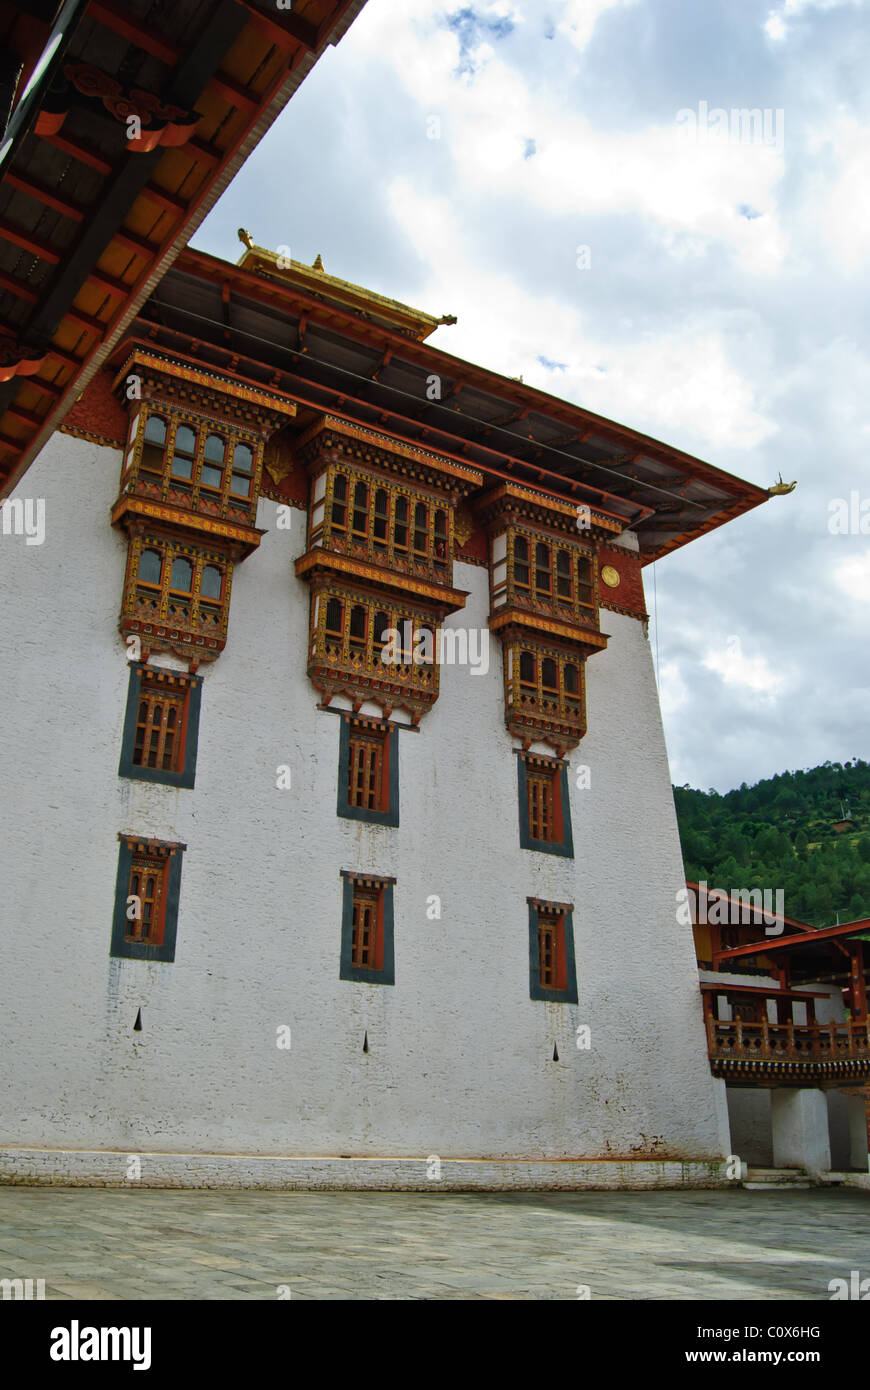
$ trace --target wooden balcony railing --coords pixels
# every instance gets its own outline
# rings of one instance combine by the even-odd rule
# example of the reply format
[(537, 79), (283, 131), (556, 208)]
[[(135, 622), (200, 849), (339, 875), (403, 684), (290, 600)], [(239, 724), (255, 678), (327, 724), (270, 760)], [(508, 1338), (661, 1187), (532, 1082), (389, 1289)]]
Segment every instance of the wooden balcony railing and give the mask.
[(870, 1075), (870, 1024), (850, 1021), (799, 1025), (792, 1022), (774, 1024), (764, 1020), (758, 1024), (738, 1021), (724, 1022), (711, 1018), (707, 1019), (708, 1049), (713, 1072), (729, 1079), (768, 1084), (772, 1079), (806, 1085), (840, 1081), (853, 1076), (860, 1078)]

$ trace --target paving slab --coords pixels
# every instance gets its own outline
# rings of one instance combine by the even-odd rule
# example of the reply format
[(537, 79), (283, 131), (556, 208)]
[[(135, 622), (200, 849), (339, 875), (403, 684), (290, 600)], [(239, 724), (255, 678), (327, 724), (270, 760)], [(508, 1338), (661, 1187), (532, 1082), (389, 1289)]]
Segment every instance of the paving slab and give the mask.
[(451, 1193), (247, 1192), (15, 1187), (0, 1190), (0, 1278), (44, 1278), (46, 1299), (277, 1299), (279, 1285), (289, 1286), (292, 1299), (366, 1300), (506, 1299), (578, 1301), (577, 1286), (589, 1286), (593, 1300), (759, 1300), (830, 1299), (829, 1280), (857, 1271), (870, 1278), (870, 1209), (866, 1192), (829, 1187), (802, 1190), (657, 1192)]

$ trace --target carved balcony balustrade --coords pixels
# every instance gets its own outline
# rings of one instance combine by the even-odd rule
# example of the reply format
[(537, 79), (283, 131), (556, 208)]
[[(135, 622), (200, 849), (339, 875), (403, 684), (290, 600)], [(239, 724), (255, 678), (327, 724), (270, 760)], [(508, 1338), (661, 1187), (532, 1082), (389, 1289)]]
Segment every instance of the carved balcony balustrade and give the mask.
[(756, 1024), (738, 1020), (725, 1022), (709, 1016), (706, 1021), (711, 1070), (732, 1084), (769, 1086), (774, 1085), (812, 1086), (836, 1085), (852, 1079), (859, 1083), (870, 1075), (870, 1027), (867, 1022), (845, 1021), (807, 1024), (771, 1023), (764, 1017)]

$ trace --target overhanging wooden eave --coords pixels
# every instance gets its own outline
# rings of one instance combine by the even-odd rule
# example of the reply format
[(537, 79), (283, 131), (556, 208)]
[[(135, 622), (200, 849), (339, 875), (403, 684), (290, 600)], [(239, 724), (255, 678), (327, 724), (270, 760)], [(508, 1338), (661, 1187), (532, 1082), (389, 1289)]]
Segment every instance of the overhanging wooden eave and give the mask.
[[(200, 173), (197, 193), (188, 203), (174, 197), (172, 181), (162, 180), (161, 169), (177, 155), (177, 146), (145, 154), (128, 152), (122, 164), (110, 174), (97, 213), (83, 212), (81, 236), (59, 254), (56, 273), (38, 290), (5, 274), (0, 290), (21, 291), (20, 302), (34, 307), (19, 325), (20, 340), (33, 351), (42, 348), (45, 362), (34, 375), (14, 375), (0, 383), (0, 498), (14, 487), (99, 367), (114, 344), (237, 169), (310, 70), (324, 46), (339, 39), (366, 0), (320, 0), (307, 8), (321, 20), (303, 39), (298, 24), (285, 25), (284, 59), (261, 92), (248, 90), (220, 67), (238, 43), (263, 43), (269, 16), (231, 0), (215, 0), (207, 6), (204, 38), (183, 55), (161, 98), (192, 110), (207, 90), (218, 130), (222, 108), (231, 134), (223, 147), (210, 149), (195, 137), (184, 146)], [(137, 24), (120, 6), (94, 1), (86, 16), (121, 31)], [(163, 206), (158, 234), (150, 241), (129, 225), (147, 204), (153, 218), (155, 204)], [(94, 315), (80, 297), (90, 277), (96, 287), (115, 296)], [(85, 149), (83, 161), (91, 168), (110, 162)], [(38, 189), (25, 167), (15, 163), (14, 175)], [(101, 268), (106, 261), (123, 268), (120, 277)], [(41, 417), (34, 394), (51, 402)], [(65, 152), (75, 154), (76, 141), (70, 141)], [(147, 35), (141, 30), (132, 37), (144, 41)], [(39, 425), (21, 415), (27, 409)], [(19, 406), (14, 416), (7, 407)]]

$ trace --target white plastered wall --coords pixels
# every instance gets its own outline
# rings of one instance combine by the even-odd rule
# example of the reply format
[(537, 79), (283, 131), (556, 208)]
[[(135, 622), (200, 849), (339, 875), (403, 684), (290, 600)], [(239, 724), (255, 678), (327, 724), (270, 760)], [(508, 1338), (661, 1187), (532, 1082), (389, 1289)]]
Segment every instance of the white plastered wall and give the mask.
[[(227, 648), (204, 675), (196, 788), (178, 790), (117, 777), (129, 671), (117, 625), (127, 545), (107, 521), (118, 483), (120, 452), (58, 433), (33, 465), (20, 492), (46, 499), (46, 540), (40, 548), (0, 536), (0, 580), (4, 597), (2, 712), (6, 752), (0, 835), (3, 856), (0, 1146), (260, 1154), (552, 1158), (719, 1159), (722, 1153), (690, 931), (676, 922), (676, 895), (684, 878), (649, 647), (640, 621), (601, 610), (610, 644), (587, 664), (588, 734), (570, 760), (574, 861), (519, 849), (515, 756), (504, 723), (500, 646), (493, 638), (487, 675), (445, 666), (439, 700), (417, 732), (400, 732), (400, 828), (377, 827), (336, 817), (339, 717), (322, 711), (305, 674), (309, 593), (292, 568), (305, 543), (304, 514), (294, 511), (291, 531), (277, 529), (275, 504), (261, 502), (258, 524), (269, 529), (258, 551), (235, 570)], [(147, 964), (108, 957), (120, 830), (185, 842), (175, 963)], [(395, 987), (339, 980), (342, 868), (395, 876)], [(563, 1006), (529, 999), (527, 895), (573, 902), (580, 1004)], [(455, 626), (487, 624), (487, 570), (459, 564), (453, 581), (471, 595)], [(592, 1029), (589, 1050), (574, 1045), (580, 1023)], [(293, 771), (290, 790), (275, 787), (282, 763)], [(591, 788), (576, 789), (578, 765), (591, 769)], [(275, 1046), (282, 1024), (293, 1030), (290, 1050)], [(440, 897), (440, 921), (426, 916), (431, 894)]]

